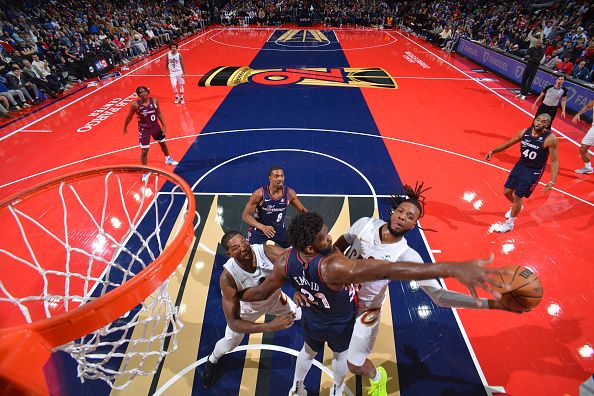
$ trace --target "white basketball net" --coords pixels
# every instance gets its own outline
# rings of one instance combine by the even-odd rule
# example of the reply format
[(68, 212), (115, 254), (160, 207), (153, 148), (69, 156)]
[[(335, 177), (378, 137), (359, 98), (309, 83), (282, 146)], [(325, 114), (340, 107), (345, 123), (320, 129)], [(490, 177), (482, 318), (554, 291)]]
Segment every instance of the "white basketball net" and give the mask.
[[(0, 218), (0, 313), (22, 318), (29, 323), (72, 310), (103, 295), (128, 280), (154, 261), (163, 251), (169, 235), (176, 235), (166, 224), (179, 213), (174, 204), (186, 198), (178, 185), (166, 193), (158, 193), (158, 187), (165, 178), (153, 173), (148, 181), (140, 183), (141, 173), (110, 173), (92, 178), (63, 183), (44, 193), (9, 205)], [(124, 389), (136, 375), (149, 375), (154, 374), (162, 358), (177, 347), (176, 334), (183, 328), (165, 282), (148, 298), (137, 307), (110, 324), (84, 337), (56, 348), (70, 354), (78, 362), (78, 375), (82, 382), (85, 378), (104, 380), (116, 389)], [(22, 273), (27, 282), (3, 277), (7, 270), (14, 274)], [(9, 239), (8, 247), (1, 241)]]

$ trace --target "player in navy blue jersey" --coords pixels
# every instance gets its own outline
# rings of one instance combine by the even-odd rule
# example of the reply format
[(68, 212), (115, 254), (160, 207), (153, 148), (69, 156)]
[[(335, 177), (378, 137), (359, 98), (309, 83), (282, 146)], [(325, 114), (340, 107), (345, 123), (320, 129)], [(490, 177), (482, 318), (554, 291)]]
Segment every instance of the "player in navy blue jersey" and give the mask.
[(493, 231), (503, 233), (513, 230), (515, 221), (522, 208), (522, 200), (530, 196), (540, 180), (545, 169), (548, 158), (551, 158), (551, 178), (542, 191), (547, 193), (553, 186), (558, 174), (557, 138), (549, 129), (551, 118), (550, 114), (542, 113), (535, 118), (531, 127), (522, 129), (510, 140), (487, 153), (486, 158), (489, 162), (492, 155), (520, 142), (520, 158), (512, 170), (504, 186), (504, 196), (512, 203), (512, 207), (504, 216), (509, 220), (495, 226)]
[(332, 240), (321, 216), (316, 213), (304, 213), (296, 216), (292, 221), (288, 231), (288, 239), (294, 247), (279, 256), (272, 272), (260, 285), (243, 290), (242, 301), (260, 301), (266, 299), (286, 282), (305, 295), (311, 303), (303, 309), (302, 317), (304, 333), (304, 346), (298, 355), (293, 385), (289, 394), (306, 395), (303, 383), (317, 353), (323, 350), (324, 342), (334, 351), (332, 363), (334, 379), (331, 395), (341, 395), (345, 373), (347, 368), (347, 352), (354, 324), (356, 311), (356, 296), (353, 284), (383, 279), (415, 280), (432, 279), (442, 277), (454, 277), (468, 287), (477, 304), (481, 303), (476, 294), (476, 288), (480, 287), (493, 293), (495, 297), (500, 298), (499, 293), (492, 291), (491, 284), (504, 287), (499, 282), (491, 278), (492, 274), (510, 273), (504, 270), (484, 267), (494, 259), (481, 260), (477, 259), (460, 263), (448, 263), (420, 265), (413, 262), (394, 262), (372, 259), (349, 259), (337, 251), (332, 251)]
[(244, 209), (242, 216), (243, 221), (249, 225), (248, 238), (250, 244), (262, 244), (269, 240), (273, 241), (283, 248), (289, 247), (287, 240), (285, 222), (287, 205), (291, 204), (301, 213), (308, 212), (299, 200), (294, 190), (284, 185), (285, 177), (283, 169), (277, 166), (272, 166), (268, 172), (269, 184), (254, 191)]
[[(127, 127), (131, 120), (134, 114), (137, 114), (139, 134), (139, 142), (141, 149), (141, 165), (147, 165), (147, 160), (151, 137), (158, 142), (165, 156), (165, 164), (177, 166), (178, 162), (171, 158), (165, 141), (166, 125), (160, 109), (158, 100), (149, 96), (149, 88), (142, 86), (136, 88), (136, 93), (140, 99), (131, 103), (129, 112), (126, 118), (123, 130), (123, 134), (127, 134)], [(148, 173), (143, 176), (143, 182), (148, 177)]]

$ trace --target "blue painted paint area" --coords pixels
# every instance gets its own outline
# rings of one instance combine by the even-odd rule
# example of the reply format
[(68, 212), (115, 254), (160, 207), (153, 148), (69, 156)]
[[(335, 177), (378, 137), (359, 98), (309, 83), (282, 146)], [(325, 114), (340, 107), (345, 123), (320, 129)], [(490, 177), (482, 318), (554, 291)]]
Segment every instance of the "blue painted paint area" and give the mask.
[[(131, 260), (131, 253), (136, 254), (138, 258), (130, 268), (131, 273), (138, 274), (144, 267), (143, 263), (152, 263), (160, 250), (159, 244), (164, 247), (184, 203), (185, 195), (175, 195), (172, 201), (169, 195), (160, 195), (156, 201), (156, 205), (152, 205), (136, 228), (138, 233), (133, 234), (125, 244), (125, 250), (120, 253), (115, 262), (127, 269)], [(92, 380), (86, 379), (82, 384), (77, 377), (77, 362), (68, 354), (58, 351), (53, 354), (45, 368), (46, 377), (52, 393), (58, 395), (77, 395), (100, 396), (109, 395), (111, 391), (110, 386), (102, 380)], [(108, 275), (109, 281), (115, 284), (123, 284), (125, 273), (119, 270), (113, 270)], [(122, 358), (112, 358), (102, 365), (109, 370), (116, 370), (121, 366)], [(127, 317), (113, 322), (114, 327), (121, 326), (126, 324), (141, 307), (137, 305)], [(114, 342), (122, 338), (123, 331), (117, 331), (101, 338), (102, 342)], [(100, 346), (93, 352), (99, 355), (113, 352), (111, 346)], [(107, 286), (104, 292), (98, 287), (93, 294), (95, 298), (112, 290), (114, 286)], [(161, 222), (160, 242), (155, 232), (155, 226), (157, 219)], [(115, 349), (115, 353), (124, 354), (128, 344), (124, 344)], [(169, 190), (174, 186), (168, 182), (163, 187), (164, 191)], [(89, 363), (98, 363), (101, 359), (96, 360), (89, 358)], [(150, 249), (140, 249), (145, 243)], [(129, 216), (134, 217), (135, 212), (131, 212)]]

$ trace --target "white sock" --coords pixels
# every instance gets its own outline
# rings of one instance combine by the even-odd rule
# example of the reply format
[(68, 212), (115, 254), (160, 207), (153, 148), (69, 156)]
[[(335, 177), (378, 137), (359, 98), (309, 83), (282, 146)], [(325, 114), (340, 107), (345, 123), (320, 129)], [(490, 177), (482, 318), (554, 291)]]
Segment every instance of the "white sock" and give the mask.
[(304, 346), (300, 352), (297, 358), (294, 376), (293, 387), (298, 382), (303, 382), (305, 378), (313, 363), (315, 357), (317, 353), (311, 349), (308, 344), (304, 343)]
[(245, 334), (234, 333), (232, 338), (230, 339), (224, 337), (217, 342), (213, 351), (208, 358), (211, 363), (217, 363), (220, 357), (236, 348), (241, 342)]
[(507, 221), (509, 222), (507, 223), (513, 224), (514, 224), (514, 223), (517, 218), (518, 217), (510, 217)]
[(378, 382), (381, 377), (381, 375), (379, 371), (377, 370), (376, 369), (376, 373), (374, 377), (370, 379), (374, 382)]
[(179, 90), (180, 94), (180, 97), (183, 97), (184, 93), (184, 87), (185, 86), (181, 85)]
[(170, 160), (172, 158), (170, 156), (166, 156), (165, 158), (166, 160)]
[(341, 388), (344, 382), (344, 378), (346, 373), (347, 367), (347, 359), (348, 351), (344, 351), (339, 353), (333, 352), (332, 367), (333, 371), (334, 383), (337, 389)]
[(585, 165), (586, 168), (591, 169), (592, 169), (592, 167), (591, 162), (586, 162)]

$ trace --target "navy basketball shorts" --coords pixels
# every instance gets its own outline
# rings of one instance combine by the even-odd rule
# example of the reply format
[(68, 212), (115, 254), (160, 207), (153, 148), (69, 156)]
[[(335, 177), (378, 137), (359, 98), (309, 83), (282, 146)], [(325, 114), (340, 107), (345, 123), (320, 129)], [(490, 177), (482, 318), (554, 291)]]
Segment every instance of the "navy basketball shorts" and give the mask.
[(286, 230), (284, 228), (280, 231), (276, 230), (275, 236), (271, 239), (266, 236), (263, 232), (251, 226), (248, 231), (248, 240), (249, 244), (265, 244), (267, 240), (271, 240), (281, 247), (286, 248), (291, 247), (287, 240)]
[(324, 343), (328, 343), (329, 348), (334, 352), (339, 353), (348, 350), (355, 322), (355, 315), (353, 314), (352, 320), (341, 323), (335, 323), (323, 322), (303, 316), (302, 322), (304, 334), (304, 340), (314, 351), (319, 352), (323, 351)]
[(504, 186), (508, 189), (514, 190), (514, 194), (519, 197), (527, 198), (530, 196), (537, 185), (542, 175), (543, 170), (535, 168), (530, 168), (518, 163), (514, 166)]

